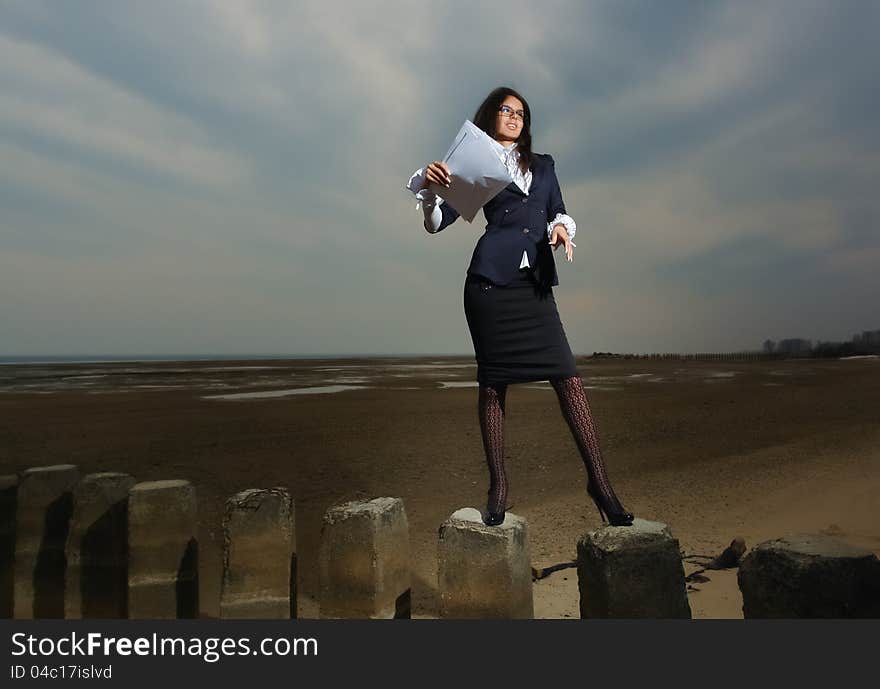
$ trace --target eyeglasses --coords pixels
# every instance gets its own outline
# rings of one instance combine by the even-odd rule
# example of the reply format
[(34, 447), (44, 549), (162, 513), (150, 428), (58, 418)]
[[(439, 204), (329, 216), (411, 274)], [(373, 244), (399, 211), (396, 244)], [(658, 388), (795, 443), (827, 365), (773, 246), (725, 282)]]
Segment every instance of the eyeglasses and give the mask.
[(499, 109), (499, 112), (504, 116), (514, 119), (518, 117), (520, 120), (524, 121), (524, 117), (525, 113), (521, 110), (514, 110), (510, 107), (506, 105), (502, 105)]

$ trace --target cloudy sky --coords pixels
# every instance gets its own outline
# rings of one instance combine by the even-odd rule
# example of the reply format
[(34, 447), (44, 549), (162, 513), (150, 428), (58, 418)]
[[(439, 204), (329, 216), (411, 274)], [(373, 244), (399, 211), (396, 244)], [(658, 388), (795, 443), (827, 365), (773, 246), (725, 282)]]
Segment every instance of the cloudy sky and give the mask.
[(880, 266), (880, 91), (876, 87), (880, 3), (865, 0), (713, 1), (385, 2), (365, 3), (216, 0), (159, 2), (0, 0), (0, 355), (201, 353), (306, 354), (473, 353), (462, 307), (463, 280), (472, 249), (484, 226), (482, 215), (429, 236), (404, 185), (414, 169), (444, 154), (454, 133), (492, 87), (507, 83), (522, 92), (531, 105), (534, 149), (553, 154), (568, 211), (579, 223), (574, 264), (559, 258), (558, 307), (574, 352), (728, 351), (759, 347), (765, 338), (849, 339), (854, 332), (879, 328)]

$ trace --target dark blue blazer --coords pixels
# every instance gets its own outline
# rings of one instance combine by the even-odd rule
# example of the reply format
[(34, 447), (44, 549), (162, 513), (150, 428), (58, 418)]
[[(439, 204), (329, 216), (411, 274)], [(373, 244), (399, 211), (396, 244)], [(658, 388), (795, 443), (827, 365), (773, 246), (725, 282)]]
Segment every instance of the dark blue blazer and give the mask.
[[(538, 282), (546, 287), (559, 285), (552, 248), (548, 242), (547, 223), (559, 213), (566, 213), (552, 157), (547, 154), (533, 154), (532, 180), (528, 195), (523, 194), (515, 183), (511, 183), (484, 206), (483, 210), (487, 223), (485, 231), (476, 244), (467, 273), (482, 276), (499, 285), (507, 285), (518, 273), (524, 250)], [(459, 213), (443, 202), (440, 206), (443, 216), (438, 232), (452, 223), (459, 217)]]

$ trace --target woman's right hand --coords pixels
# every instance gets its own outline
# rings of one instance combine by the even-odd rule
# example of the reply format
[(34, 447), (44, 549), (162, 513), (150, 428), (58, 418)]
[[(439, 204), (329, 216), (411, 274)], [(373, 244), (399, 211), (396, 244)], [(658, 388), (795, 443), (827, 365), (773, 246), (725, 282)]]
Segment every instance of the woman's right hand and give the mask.
[(451, 173), (446, 163), (439, 161), (434, 161), (426, 166), (426, 185), (432, 183), (441, 187), (450, 187)]

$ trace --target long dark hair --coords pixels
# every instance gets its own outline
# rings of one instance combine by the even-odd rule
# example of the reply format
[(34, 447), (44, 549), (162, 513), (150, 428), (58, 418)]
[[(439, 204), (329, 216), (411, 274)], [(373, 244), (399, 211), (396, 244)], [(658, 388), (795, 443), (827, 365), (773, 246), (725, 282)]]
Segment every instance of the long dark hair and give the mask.
[(517, 147), (520, 155), (519, 164), (524, 174), (531, 166), (532, 158), (530, 126), (530, 109), (528, 103), (520, 94), (510, 87), (498, 87), (489, 94), (478, 108), (473, 118), (473, 123), (491, 137), (495, 139), (497, 133), (496, 126), (498, 110), (507, 96), (512, 96), (516, 98), (522, 103), (524, 115), (522, 129), (517, 141)]

